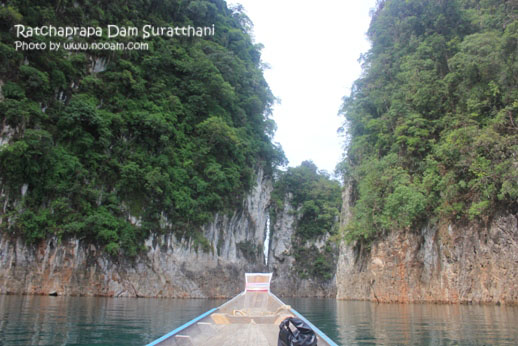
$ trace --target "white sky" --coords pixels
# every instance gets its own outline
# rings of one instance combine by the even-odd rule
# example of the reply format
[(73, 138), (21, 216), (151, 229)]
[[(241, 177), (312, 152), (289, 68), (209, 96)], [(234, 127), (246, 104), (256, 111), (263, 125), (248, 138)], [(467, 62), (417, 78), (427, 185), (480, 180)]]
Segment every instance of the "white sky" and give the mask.
[(344, 96), (349, 95), (352, 84), (360, 76), (361, 68), (357, 59), (370, 48), (366, 35), (370, 21), (369, 10), (375, 6), (375, 0), (325, 0), (319, 1), (297, 0), (226, 0), (230, 4), (243, 4), (246, 13), (254, 24), (255, 43), (263, 43), (262, 61), (272, 67), (265, 71), (265, 77), (275, 97), (279, 98), (281, 103), (274, 106), (273, 117), (278, 127), (274, 140), (281, 144), (289, 161), (289, 166), (296, 166), (305, 160), (312, 160), (318, 167), (332, 173), (343, 155), (343, 139), (338, 136), (337, 129), (342, 125), (343, 119), (337, 115)]

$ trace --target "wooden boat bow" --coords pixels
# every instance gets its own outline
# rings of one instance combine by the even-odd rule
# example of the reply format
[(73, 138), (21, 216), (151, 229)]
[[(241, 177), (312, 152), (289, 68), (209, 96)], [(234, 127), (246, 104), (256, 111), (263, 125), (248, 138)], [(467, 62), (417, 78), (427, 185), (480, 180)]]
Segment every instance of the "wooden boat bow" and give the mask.
[(149, 344), (147, 346), (164, 345), (178, 346), (186, 345), (245, 346), (278, 346), (279, 325), (286, 317), (298, 317), (308, 324), (317, 333), (318, 345), (337, 345), (333, 341), (290, 306), (285, 304), (270, 291), (270, 284), (273, 273), (245, 273), (246, 282), (244, 291), (219, 307), (210, 310)]

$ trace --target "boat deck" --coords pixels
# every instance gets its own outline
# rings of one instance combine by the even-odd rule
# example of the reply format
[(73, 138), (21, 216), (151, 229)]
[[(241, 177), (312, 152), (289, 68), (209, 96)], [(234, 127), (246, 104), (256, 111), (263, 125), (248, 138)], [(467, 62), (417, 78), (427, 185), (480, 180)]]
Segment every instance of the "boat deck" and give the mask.
[(269, 345), (273, 346), (277, 346), (278, 327), (273, 329), (271, 325), (257, 324), (233, 324), (223, 326), (221, 325), (215, 326), (213, 331), (215, 335), (209, 336), (200, 334), (199, 337), (195, 337), (190, 340), (183, 340), (179, 343), (178, 337), (177, 337), (174, 345), (216, 345), (229, 346), (240, 345), (263, 346)]
[[(270, 275), (268, 282), (267, 289), (263, 289), (260, 282), (253, 283), (247, 286), (244, 292), (224, 304), (218, 308), (211, 310), (150, 344), (148, 346), (158, 345), (162, 346), (169, 345), (173, 346), (190, 345), (247, 346), (278, 346), (279, 324), (287, 317), (298, 317), (306, 320), (293, 309), (281, 301), (275, 296), (269, 292), (269, 285)], [(314, 329), (318, 339), (318, 345), (337, 345), (308, 321), (305, 321)], [(246, 280), (262, 281), (261, 277), (253, 277)]]

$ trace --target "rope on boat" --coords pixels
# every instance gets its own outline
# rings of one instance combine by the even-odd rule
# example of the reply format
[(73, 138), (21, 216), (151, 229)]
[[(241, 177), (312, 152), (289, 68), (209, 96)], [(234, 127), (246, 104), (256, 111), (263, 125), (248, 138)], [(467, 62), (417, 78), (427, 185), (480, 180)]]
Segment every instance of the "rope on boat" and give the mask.
[(236, 310), (238, 309), (234, 310), (233, 311), (232, 315), (235, 316), (239, 316), (237, 315), (244, 316), (248, 316), (248, 313), (246, 311), (242, 310)]
[(274, 314), (278, 314), (280, 312), (284, 310), (291, 310), (291, 306), (289, 305), (283, 304), (285, 305), (280, 306), (275, 312)]

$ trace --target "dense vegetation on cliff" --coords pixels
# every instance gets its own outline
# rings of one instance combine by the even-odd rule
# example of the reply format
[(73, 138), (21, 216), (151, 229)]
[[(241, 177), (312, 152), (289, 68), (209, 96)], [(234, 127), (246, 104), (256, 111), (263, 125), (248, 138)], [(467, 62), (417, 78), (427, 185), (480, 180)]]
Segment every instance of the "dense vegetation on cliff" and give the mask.
[[(336, 181), (331, 179), (326, 173), (318, 171), (317, 165), (310, 161), (304, 161), (300, 166), (288, 168), (286, 172), (278, 172), (272, 193), (271, 218), (271, 225), (275, 225), (278, 215), (285, 209), (283, 204), (288, 203), (295, 214), (294, 235), (292, 239), (293, 253), (289, 254), (295, 258), (295, 270), (298, 277), (303, 278), (310, 277), (327, 280), (332, 278), (336, 268), (336, 260), (337, 250), (332, 237), (338, 233), (338, 226), (339, 212), (341, 205), (341, 185)], [(325, 247), (317, 249), (315, 242), (326, 239)]]
[[(268, 118), (273, 97), (263, 77), (260, 59), (260, 46), (254, 45), (249, 35), (250, 23), (240, 9), (229, 10), (223, 0), (199, 0), (123, 1), (93, 2), (89, 0), (40, 2), (11, 0), (0, 8), (0, 105), (2, 145), (0, 149), (1, 231), (23, 236), (30, 241), (37, 241), (50, 235), (79, 237), (103, 245), (110, 254), (136, 255), (150, 232), (186, 232), (203, 245), (204, 239), (196, 230), (216, 213), (236, 208), (254, 183), (254, 172), (261, 166), (267, 170), (284, 160), (283, 152), (270, 142), (276, 125)], [(140, 51), (89, 50), (85, 51), (14, 50), (14, 24), (92, 27), (106, 28), (111, 24), (141, 28), (146, 24), (157, 26), (214, 26), (216, 35), (203, 37), (153, 37), (146, 40), (150, 50)], [(66, 42), (67, 38), (40, 36), (25, 40), (34, 42)], [(82, 38), (74, 35), (76, 41), (107, 41), (106, 33), (101, 37)], [(119, 38), (117, 42), (144, 41), (137, 37)]]
[(346, 228), (346, 239), (367, 242), (390, 230), (415, 228), (430, 220), (473, 221), (486, 221), (497, 212), (518, 212), (518, 2), (511, 0), (387, 0), (378, 2), (368, 33), (373, 48), (362, 57), (364, 73), (355, 83), (350, 96), (345, 98), (342, 112), (347, 118), (343, 129), (347, 134), (347, 155), (341, 167), (347, 182), (353, 185), (353, 218)]

